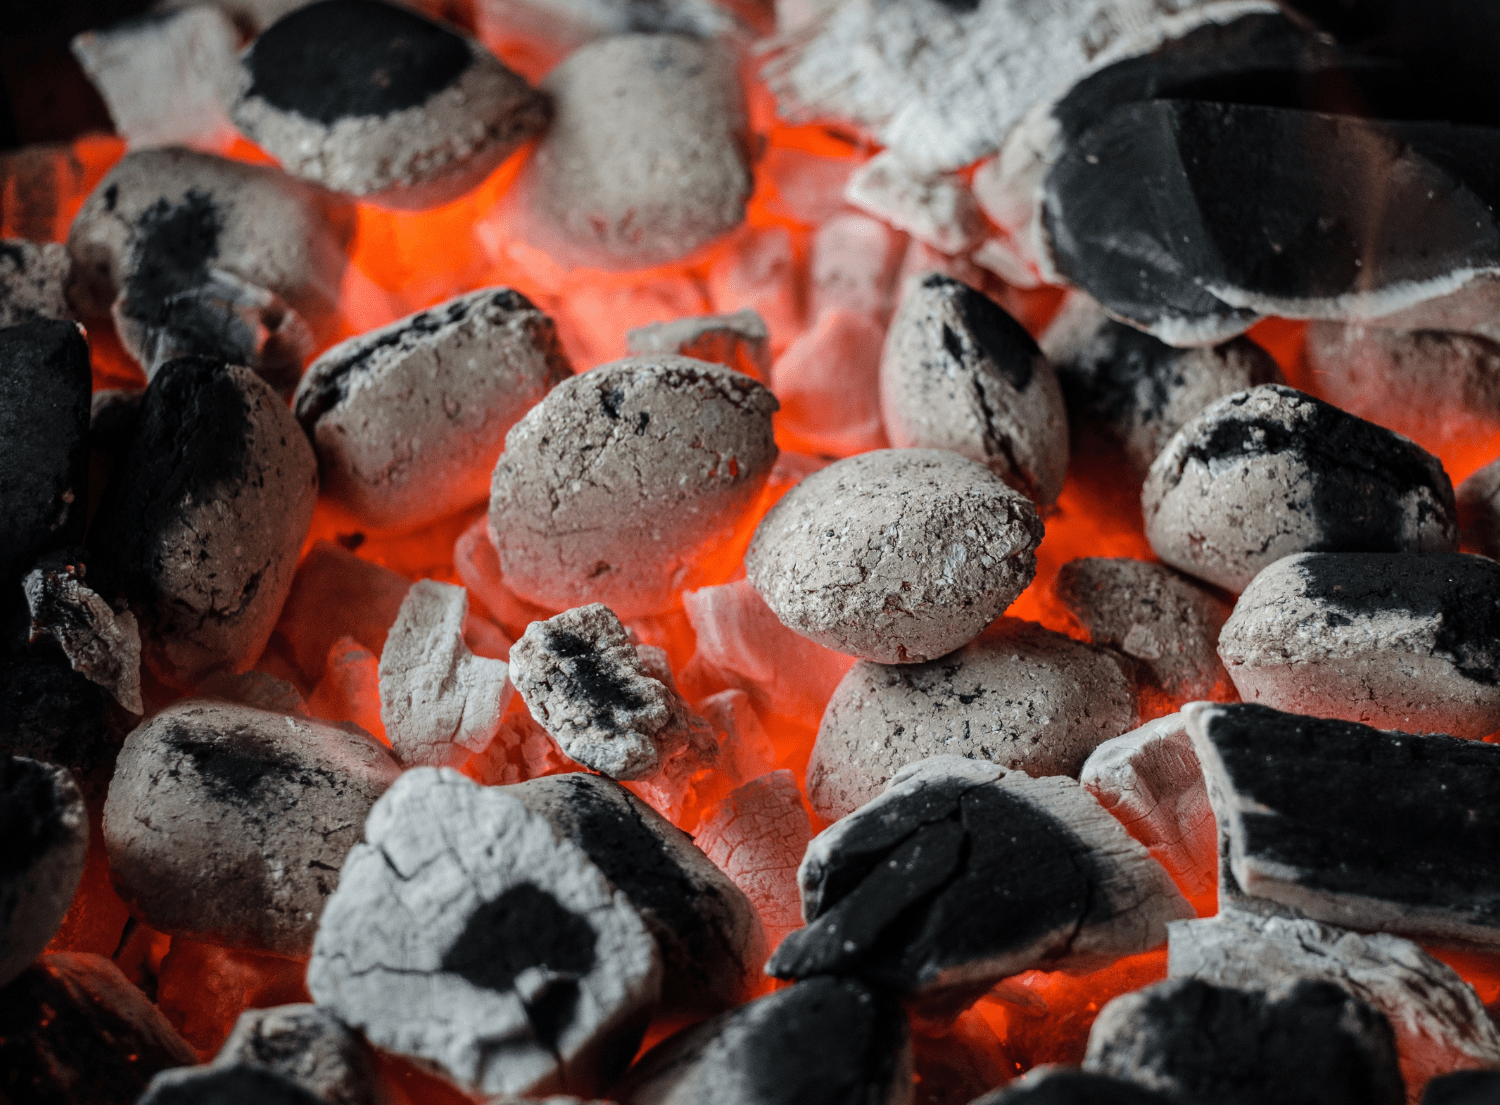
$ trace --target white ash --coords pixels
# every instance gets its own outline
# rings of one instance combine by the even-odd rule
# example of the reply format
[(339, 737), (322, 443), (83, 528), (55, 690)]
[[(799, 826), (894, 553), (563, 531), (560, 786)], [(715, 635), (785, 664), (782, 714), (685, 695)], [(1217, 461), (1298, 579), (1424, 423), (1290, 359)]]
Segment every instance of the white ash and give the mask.
[(733, 36), (747, 30), (729, 9), (745, 9), (746, 4), (719, 5), (708, 0), (509, 0), (476, 0), (473, 9), (477, 35), (486, 43), (508, 46), (521, 43), (535, 51), (562, 56), (592, 40), (632, 33), (667, 33), (702, 39)]
[(1500, 560), (1500, 459), (1475, 471), (1460, 484), (1455, 492), (1464, 545), (1495, 560)]
[(1035, 551), (1044, 531), (1034, 506), (981, 464), (943, 449), (894, 449), (867, 453), (844, 459), (806, 478), (779, 501), (759, 524), (745, 556), (746, 576), (784, 625), (822, 645), (866, 659), (886, 663), (921, 663), (946, 654), (972, 640), (1013, 602), (1035, 576)]
[(135, 715), (144, 714), (140, 680), (141, 643), (137, 621), (129, 609), (115, 610), (83, 582), (84, 573), (82, 564), (52, 564), (36, 568), (25, 577), (23, 586), (31, 616), (33, 638), (43, 635), (56, 639), (74, 669), (108, 691), (123, 708)]
[(306, 981), (314, 1000), (380, 1047), (427, 1063), (470, 1093), (540, 1095), (558, 1091), (592, 1095), (613, 1081), (630, 1059), (656, 1003), (662, 978), (657, 945), (634, 908), (575, 844), (557, 837), (550, 825), (503, 789), (480, 787), (449, 769), (418, 768), (405, 773), (374, 808), (366, 824), (366, 841), (351, 851), (318, 932)]
[(323, 906), (333, 892), (345, 854), (357, 842), (363, 817), (400, 771), (389, 751), (364, 732), (234, 704), (188, 698), (162, 711), (126, 738), (104, 808), (104, 836), (118, 892), (152, 928), (218, 944), (296, 956), (308, 954)]
[(235, 1066), (221, 1067), (209, 1065), (163, 1071), (154, 1077), (136, 1105), (198, 1105), (205, 1102), (254, 1102), (258, 1105), (324, 1105), (324, 1100), (280, 1072), (268, 1068)]
[(1021, 251), (1010, 236), (1004, 234), (987, 238), (973, 250), (970, 258), (973, 264), (996, 275), (1007, 284), (1017, 289), (1030, 290), (1041, 286), (1042, 282), (1035, 270), (1034, 264)]
[(892, 444), (898, 448), (945, 448), (983, 464), (1041, 506), (1052, 505), (1062, 490), (1068, 462), (1069, 434), (1063, 395), (1054, 369), (1022, 325), (986, 295), (950, 277), (929, 271), (910, 285), (887, 333), (881, 361), (880, 388), (883, 421)]
[(1351, 314), (1351, 320), (1361, 326), (1396, 330), (1410, 333), (1431, 332), (1473, 335), (1500, 342), (1500, 289), (1500, 274), (1480, 272), (1475, 274), (1453, 292), (1427, 299), (1404, 309), (1374, 317), (1365, 317), (1366, 312)]
[(774, 363), (771, 384), (782, 406), (777, 422), (778, 441), (809, 456), (846, 457), (890, 446), (882, 424), (879, 400), (879, 360), (884, 331), (870, 315), (835, 307), (818, 315), (811, 327), (798, 335)]
[(14, 980), (37, 958), (55, 935), (72, 902), (82, 874), (89, 835), (88, 818), (83, 797), (69, 770), (0, 750), (0, 824), (4, 825), (7, 855), (0, 867), (0, 987)]
[(659, 612), (672, 605), (697, 557), (729, 535), (742, 514), (758, 496), (778, 453), (770, 421), (778, 401), (764, 385), (729, 369), (674, 355), (629, 357), (562, 382), (511, 429), (493, 477), (489, 519), (506, 585), (520, 597), (554, 610), (601, 601), (626, 618)]
[(37, 318), (66, 319), (73, 316), (66, 291), (72, 279), (72, 265), (65, 246), (57, 243), (36, 243), (23, 239), (0, 239), (0, 328), (14, 326)]
[(506, 662), (474, 655), (464, 641), (463, 627), (468, 605), (464, 588), (424, 579), (410, 586), (380, 655), (379, 674), (381, 718), (394, 753), (405, 766), (449, 764), (458, 753), (456, 747), (482, 753), (497, 733), (512, 693)]
[(720, 745), (720, 768), (732, 782), (747, 783), (775, 770), (776, 750), (757, 714), (750, 693), (738, 688), (731, 688), (705, 697), (693, 703), (694, 711), (723, 735)]
[(822, 223), (814, 234), (808, 263), (809, 317), (816, 319), (836, 309), (866, 315), (883, 328), (895, 308), (898, 290), (897, 277), (907, 245), (905, 236), (878, 219), (857, 212), (842, 212)]
[(807, 771), (807, 792), (813, 810), (827, 822), (839, 819), (877, 796), (901, 767), (937, 755), (961, 755), (1037, 776), (1077, 775), (1090, 753), (1101, 743), (1138, 725), (1137, 700), (1127, 662), (1108, 651), (1080, 643), (1027, 622), (1006, 618), (961, 651), (925, 664), (889, 666), (863, 662), (856, 664), (838, 686), (824, 713)]
[(383, 1097), (374, 1055), (360, 1036), (328, 1011), (311, 1004), (295, 1004), (243, 1011), (208, 1069), (243, 1068), (267, 1069), (282, 1074), (329, 1105), (379, 1105)]
[(1264, 385), (1223, 398), (1183, 426), (1153, 463), (1141, 494), (1146, 536), (1162, 561), (1206, 581), (1238, 593), (1264, 567), (1284, 556), (1311, 549), (1333, 552), (1448, 552), (1457, 549), (1457, 523), (1451, 485), (1438, 460), (1407, 439), (1303, 393), (1278, 385)]
[(699, 316), (652, 324), (630, 330), (627, 334), (629, 354), (679, 354), (732, 368), (763, 382), (770, 381), (771, 364), (770, 333), (765, 321), (756, 310), (746, 308), (731, 314)]
[(897, 155), (888, 150), (877, 155), (858, 169), (849, 179), (845, 194), (850, 203), (878, 217), (922, 242), (948, 255), (965, 253), (976, 247), (987, 232), (986, 223), (968, 186), (959, 178), (941, 174), (928, 175), (911, 171)]

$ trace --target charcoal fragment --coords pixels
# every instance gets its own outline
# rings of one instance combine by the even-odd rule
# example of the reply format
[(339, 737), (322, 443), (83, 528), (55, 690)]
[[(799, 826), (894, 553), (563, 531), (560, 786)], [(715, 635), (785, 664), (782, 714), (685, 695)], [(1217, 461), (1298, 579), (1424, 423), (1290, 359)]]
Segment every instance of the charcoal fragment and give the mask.
[(1009, 1086), (974, 1101), (971, 1105), (1172, 1105), (1172, 1099), (1122, 1080), (1069, 1067), (1043, 1066), (1034, 1069)]
[(119, 728), (120, 715), (110, 710), (108, 692), (73, 669), (66, 658), (52, 642), (44, 640), (27, 646), (9, 641), (0, 657), (0, 748), (11, 754), (69, 769), (91, 810), (97, 814), (112, 776), (123, 730)]
[(38, 243), (19, 238), (0, 240), (0, 329), (39, 319), (68, 319), (72, 313), (67, 298), (72, 266), (65, 247), (57, 243)]
[(285, 1075), (270, 1069), (251, 1067), (221, 1067), (212, 1065), (205, 1067), (181, 1068), (162, 1072), (154, 1078), (136, 1105), (326, 1105), (325, 1099), (313, 1093)]
[(26, 576), (23, 585), (31, 617), (31, 637), (49, 636), (59, 644), (74, 669), (110, 692), (123, 708), (135, 715), (144, 714), (140, 678), (140, 638), (136, 619), (129, 610), (115, 611), (83, 582), (83, 566), (53, 554)]
[[(208, 1068), (195, 1068), (195, 1072), (232, 1071), (241, 1077), (253, 1077), (252, 1072), (269, 1072), (285, 1079), (325, 1105), (378, 1105), (383, 1099), (374, 1054), (360, 1036), (326, 1010), (310, 1004), (295, 1004), (263, 1009), (249, 1009), (240, 1015), (231, 1033)], [(162, 1089), (172, 1074), (157, 1077), (152, 1089)], [(182, 1077), (183, 1085), (196, 1089), (201, 1083), (190, 1077)]]
[(1496, 460), (1474, 472), (1460, 484), (1456, 492), (1457, 509), (1465, 544), (1492, 559), (1500, 559), (1500, 460)]
[(891, 151), (883, 151), (855, 170), (847, 182), (845, 196), (854, 205), (878, 217), (917, 240), (948, 256), (967, 253), (980, 243), (987, 228), (974, 196), (962, 179), (948, 174), (928, 174), (913, 170)]
[(764, 319), (754, 309), (746, 308), (731, 314), (692, 317), (638, 327), (627, 332), (629, 354), (678, 354), (730, 367), (763, 382), (770, 381), (771, 365), (770, 333)]
[(82, 873), (89, 832), (82, 794), (66, 769), (47, 765), (0, 749), (0, 835), (7, 843), (0, 864), (0, 987), (11, 981), (31, 964), (52, 939), (71, 903)]

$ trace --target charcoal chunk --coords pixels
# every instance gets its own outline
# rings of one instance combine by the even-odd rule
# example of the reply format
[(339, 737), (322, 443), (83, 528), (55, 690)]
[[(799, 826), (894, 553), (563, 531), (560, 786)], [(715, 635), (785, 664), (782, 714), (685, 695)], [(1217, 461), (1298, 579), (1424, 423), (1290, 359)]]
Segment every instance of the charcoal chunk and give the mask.
[(1492, 559), (1500, 559), (1500, 459), (1479, 469), (1461, 483), (1456, 492), (1458, 514), (1465, 544)]
[(1422, 1105), (1494, 1105), (1500, 1101), (1500, 1070), (1484, 1071), (1461, 1071), (1438, 1078), (1429, 1083), (1422, 1099)]
[(764, 319), (754, 309), (746, 308), (732, 314), (692, 317), (638, 327), (627, 332), (628, 350), (631, 354), (674, 353), (727, 366), (763, 382), (769, 382), (771, 369), (770, 332)]
[(7, 843), (0, 864), (0, 987), (14, 979), (42, 952), (58, 928), (72, 900), (81, 877), (88, 840), (87, 816), (82, 795), (68, 771), (0, 750), (0, 835)]
[(326, 1105), (326, 1100), (285, 1075), (269, 1069), (248, 1067), (218, 1067), (213, 1065), (165, 1071), (153, 1078), (146, 1092), (139, 1100), (138, 1105)]
[(1045, 1066), (1035, 1069), (1007, 1087), (979, 1099), (971, 1105), (1171, 1105), (1173, 1099), (1120, 1079), (1067, 1067)]
[(129, 610), (116, 611), (84, 583), (85, 567), (63, 554), (50, 554), (22, 581), (31, 617), (31, 637), (49, 636), (57, 642), (75, 670), (110, 692), (123, 708), (136, 715), (144, 713), (140, 680), (140, 638), (136, 619)]
[(68, 319), (72, 313), (67, 298), (67, 289), (71, 279), (71, 263), (65, 247), (57, 243), (38, 243), (19, 238), (0, 240), (0, 328), (15, 326), (37, 319)]

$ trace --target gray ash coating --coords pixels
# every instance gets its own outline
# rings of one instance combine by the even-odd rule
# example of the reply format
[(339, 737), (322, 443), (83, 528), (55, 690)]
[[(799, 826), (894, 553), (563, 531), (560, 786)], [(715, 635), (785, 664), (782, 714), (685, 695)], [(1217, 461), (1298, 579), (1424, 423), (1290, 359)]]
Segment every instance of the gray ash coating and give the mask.
[(596, 644), (573, 632), (553, 629), (547, 632), (547, 645), (558, 657), (572, 661), (559, 667), (567, 678), (567, 686), (560, 691), (568, 697), (584, 701), (594, 708), (592, 724), (602, 727), (614, 725), (615, 710), (635, 710), (647, 706), (646, 700), (621, 678), (616, 668), (602, 664)]
[(326, 1105), (326, 1100), (284, 1075), (273, 1070), (240, 1065), (221, 1069), (192, 1068), (190, 1076), (153, 1083), (147, 1093), (139, 1099), (138, 1105)]
[(1173, 1099), (1125, 1081), (1077, 1069), (1053, 1067), (1047, 1070), (1045, 1078), (1029, 1078), (976, 1100), (971, 1105), (1173, 1105)]
[[(959, 281), (940, 273), (933, 273), (922, 279), (923, 288), (946, 290), (954, 296), (959, 315), (974, 340), (1007, 382), (1018, 391), (1024, 391), (1031, 384), (1036, 359), (1043, 354), (1025, 327), (989, 297)], [(945, 325), (943, 335), (944, 348), (956, 362), (964, 362), (964, 344), (960, 336)]]
[[(160, 738), (190, 762), (207, 794), (217, 802), (241, 807), (252, 812), (262, 804), (266, 793), (280, 784), (309, 789), (319, 786), (314, 774), (327, 786), (337, 788), (343, 780), (331, 771), (311, 768), (282, 754), (263, 732), (249, 725), (225, 730), (210, 736), (192, 725), (172, 725)], [(178, 768), (168, 772), (172, 778), (180, 777)]]
[(323, 0), (290, 13), (265, 30), (255, 41), (243, 59), (252, 79), (246, 96), (258, 96), (274, 107), (330, 126), (342, 119), (385, 115), (418, 106), (455, 83), (471, 63), (470, 49), (464, 39), (439, 25), (401, 7), (373, 0)]
[[(66, 807), (59, 800), (52, 771), (40, 763), (16, 757), (0, 748), (0, 839), (6, 843), (0, 850), (0, 887), (15, 880), (66, 838), (68, 830), (62, 819)], [(0, 930), (9, 918), (0, 916)]]

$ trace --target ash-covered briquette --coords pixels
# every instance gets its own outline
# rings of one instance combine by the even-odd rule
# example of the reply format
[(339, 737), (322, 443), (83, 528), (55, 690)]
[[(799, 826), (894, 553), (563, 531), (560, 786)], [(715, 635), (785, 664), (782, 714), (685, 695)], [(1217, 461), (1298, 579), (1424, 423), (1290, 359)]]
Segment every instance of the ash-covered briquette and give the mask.
[(1500, 1070), (1455, 1072), (1430, 1081), (1422, 1098), (1422, 1105), (1496, 1105), (1500, 1100)]
[(951, 1017), (1000, 980), (1030, 969), (1087, 969), (1156, 947), (1167, 939), (1166, 923), (1194, 915), (1161, 866), (1077, 783), (1065, 778), (1039, 778), (947, 754), (909, 766), (897, 774), (886, 792), (813, 839), (798, 873), (806, 927), (787, 936), (767, 964), (767, 972), (782, 979), (826, 974), (852, 976), (902, 995), (922, 1010)]
[(125, 739), (104, 811), (104, 837), (119, 894), (152, 928), (218, 944), (297, 956), (308, 954), (322, 908), (339, 881), (339, 869), (372, 805), (399, 774), (399, 766), (385, 747), (360, 730), (229, 703), (189, 698), (160, 712)]
[(47, 554), (22, 582), (30, 614), (32, 639), (44, 635), (56, 641), (74, 669), (110, 692), (123, 708), (135, 715), (144, 714), (140, 676), (140, 639), (137, 621), (128, 609), (116, 611), (84, 583), (84, 565), (63, 553)]
[(764, 319), (754, 309), (746, 308), (731, 314), (698, 316), (651, 324), (627, 331), (628, 353), (633, 354), (678, 354), (732, 368), (765, 383), (770, 382), (771, 364), (770, 332)]
[(1219, 652), (1242, 700), (1296, 713), (1347, 720), (1411, 733), (1436, 732), (1479, 739), (1500, 728), (1500, 564), (1485, 557), (1463, 554), (1304, 553), (1283, 558), (1261, 571), (1242, 593), (1219, 639)]
[[(173, 1069), (157, 1074), (136, 1105), (328, 1105), (327, 1099), (314, 1093), (291, 1078), (273, 1069), (238, 1066), (222, 1067), (213, 1064), (206, 1066)], [(352, 1105), (375, 1105), (376, 1099), (372, 1096), (354, 1100)]]
[(1141, 494), (1146, 536), (1160, 559), (1189, 574), (1238, 593), (1260, 570), (1280, 558), (1298, 552), (1452, 552), (1457, 550), (1457, 517), (1451, 484), (1438, 459), (1398, 434), (1348, 414), (1320, 400), (1282, 385), (1264, 385), (1223, 398), (1181, 428), (1153, 463)]
[(853, 980), (824, 977), (803, 981), (680, 1032), (651, 1049), (612, 1092), (621, 1105), (799, 1105), (813, 1102), (837, 1105), (911, 1105), (913, 1099), (911, 1035), (906, 1016), (896, 1001)]
[(216, 670), (246, 670), (264, 650), (289, 590), (316, 499), (317, 475), (314, 453), (286, 406), (261, 378), (248, 369), (203, 358), (185, 358), (165, 364), (150, 385), (127, 451), (107, 487), (89, 534), (94, 589), (108, 601), (127, 599), (140, 621), (145, 662), (158, 677), (171, 684), (189, 688)]
[(556, 1091), (590, 1096), (608, 1086), (631, 1062), (662, 986), (657, 944), (624, 891), (615, 889), (585, 853), (503, 788), (483, 788), (449, 769), (416, 768), (405, 773), (374, 808), (366, 824), (366, 842), (351, 851), (320, 925), (306, 982), (314, 1000), (379, 1047), (424, 1061), (470, 1093), (540, 1095)]
[(72, 900), (82, 873), (88, 838), (88, 822), (83, 797), (68, 770), (18, 756), (0, 748), (0, 839), (7, 841), (0, 859), (0, 988), (16, 977), (41, 953), (57, 930)]
[(949, 449), (981, 464), (1041, 506), (1053, 504), (1064, 485), (1069, 451), (1067, 417), (1055, 372), (1025, 328), (989, 297), (951, 277), (931, 271), (909, 286), (887, 333), (880, 366), (881, 411), (886, 431), (896, 448)]
[(593, 41), (570, 54), (540, 85), (555, 105), (553, 124), (533, 154), (516, 186), (524, 233), (563, 264), (602, 269), (638, 269), (678, 259), (741, 224), (751, 189), (749, 122), (733, 54), (724, 44), (669, 34), (625, 34)]
[(1259, 385), (1286, 382), (1274, 359), (1251, 339), (1240, 337), (1212, 347), (1179, 349), (1107, 316), (1094, 299), (1075, 292), (1040, 340), (1040, 346), (1054, 366), (1071, 416), (1078, 428), (1101, 432), (1120, 446), (1138, 478), (1144, 479), (1153, 461), (1181, 427), (1218, 399)]
[(67, 296), (72, 266), (65, 246), (58, 243), (39, 243), (17, 238), (0, 240), (0, 328), (15, 326), (37, 319), (68, 319), (72, 313)]
[(263, 31), (241, 55), (239, 68), (225, 87), (226, 104), (236, 126), (281, 161), (287, 172), (332, 190), (399, 207), (431, 207), (469, 191), (548, 122), (548, 101), (477, 42), (402, 6), (375, 0), (322, 0), (291, 12)]
[(1382, 731), (1347, 721), (1310, 718), (1251, 704), (1217, 705), (1194, 703), (1183, 710), (1206, 779), (1221, 838), (1221, 865), (1244, 893), (1298, 909), (1309, 917), (1355, 930), (1392, 932), (1426, 942), (1500, 949), (1500, 904), (1491, 889), (1500, 877), (1500, 860), (1493, 845), (1500, 827), (1500, 748), (1477, 741)]
[(519, 799), (531, 812), (545, 818), (559, 836), (576, 844), (636, 909), (660, 948), (663, 967), (662, 996), (664, 1006), (680, 1011), (717, 1013), (743, 1001), (757, 988), (767, 948), (765, 934), (754, 907), (741, 890), (707, 858), (688, 836), (619, 784), (597, 775), (576, 772), (530, 780), (506, 788), (505, 793)]
[(1053, 585), (1056, 597), (1089, 633), (1093, 643), (1119, 650), (1134, 661), (1140, 679), (1179, 701), (1232, 698), (1228, 676), (1216, 652), (1221, 629), (1233, 609), (1218, 593), (1165, 566), (1130, 558), (1084, 558), (1064, 564)]
[(840, 682), (826, 708), (807, 770), (807, 791), (813, 810), (826, 821), (835, 821), (876, 797), (899, 768), (931, 756), (949, 753), (972, 757), (1037, 776), (1077, 774), (1090, 753), (1103, 741), (1132, 729), (1138, 723), (1138, 705), (1129, 664), (1116, 654), (1078, 642), (1030, 623), (1006, 617), (973, 643), (953, 654), (919, 665), (856, 664)]
[(885, 449), (849, 457), (807, 477), (783, 497), (760, 522), (745, 556), (746, 577), (784, 625), (821, 645), (871, 661), (889, 664), (925, 663), (967, 644), (1008, 607), (1033, 579), (1043, 527), (1034, 505), (983, 465), (946, 449)]
[(1474, 472), (1460, 484), (1456, 491), (1457, 510), (1464, 544), (1493, 559), (1500, 559), (1500, 460), (1496, 460)]
[(1174, 1099), (1120, 1079), (1071, 1067), (1045, 1065), (1032, 1069), (1015, 1082), (975, 1101), (971, 1105), (1176, 1105)]
[(736, 371), (684, 357), (660, 354), (625, 358), (560, 383), (512, 428), (493, 475), (489, 519), (506, 585), (520, 597), (554, 610), (602, 601), (624, 618), (656, 613), (668, 608), (686, 583), (694, 560), (727, 536), (760, 492), (778, 454), (770, 418), (779, 405), (768, 388)]

